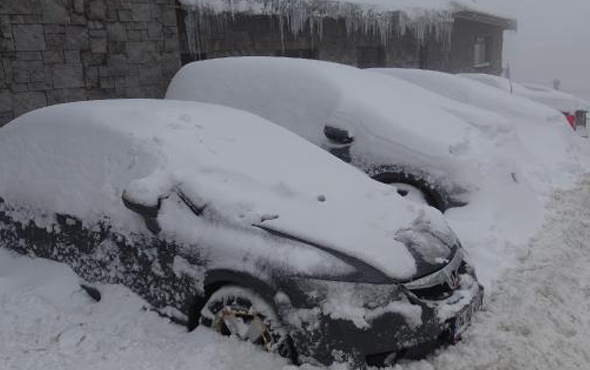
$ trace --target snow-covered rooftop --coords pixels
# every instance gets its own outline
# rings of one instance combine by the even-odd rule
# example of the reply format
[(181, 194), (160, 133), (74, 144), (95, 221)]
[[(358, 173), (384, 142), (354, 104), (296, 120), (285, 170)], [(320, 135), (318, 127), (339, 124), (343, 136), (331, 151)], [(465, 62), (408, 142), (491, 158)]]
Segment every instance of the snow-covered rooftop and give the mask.
[(457, 16), (470, 14), (469, 18), (480, 21), (497, 23), (508, 29), (515, 29), (516, 21), (478, 4), (473, 0), (180, 0), (183, 5), (193, 8), (201, 12), (217, 14), (225, 13), (234, 14), (238, 13), (272, 15), (279, 15), (286, 18), (289, 27), (292, 33), (296, 34), (306, 27), (321, 29), (321, 23), (324, 18), (345, 19), (348, 31), (369, 31), (377, 33), (384, 37), (392, 32), (403, 33), (409, 28), (420, 40), (428, 32), (435, 32), (438, 38), (449, 35), (451, 25)]
[(291, 0), (285, 1), (261, 0), (179, 0), (185, 6), (207, 7), (215, 11), (258, 12), (270, 11), (277, 5), (276, 11), (282, 7), (303, 7), (315, 9), (316, 8), (321, 9), (322, 5), (347, 7), (346, 6), (356, 7), (369, 13), (376, 14), (399, 12), (405, 13), (410, 18), (422, 16), (427, 13), (432, 13), (445, 14), (466, 11), (481, 13), (501, 18), (508, 18), (493, 10), (480, 5), (472, 0), (318, 0)]

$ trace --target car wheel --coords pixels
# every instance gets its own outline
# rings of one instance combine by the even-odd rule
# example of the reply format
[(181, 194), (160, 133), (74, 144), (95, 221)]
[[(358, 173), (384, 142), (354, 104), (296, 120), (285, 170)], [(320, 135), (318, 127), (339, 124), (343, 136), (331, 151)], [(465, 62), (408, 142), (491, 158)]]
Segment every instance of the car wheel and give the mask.
[(390, 183), (390, 185), (396, 188), (398, 193), (405, 198), (409, 200), (420, 204), (424, 204), (428, 205), (427, 197), (422, 190), (415, 186), (403, 183)]
[(222, 287), (213, 293), (206, 303), (201, 311), (199, 324), (211, 329), (220, 334), (227, 336), (233, 336), (239, 339), (250, 342), (261, 347), (267, 351), (278, 354), (295, 362), (296, 357), (292, 341), (286, 330), (278, 318), (275, 309), (253, 290), (233, 285)]

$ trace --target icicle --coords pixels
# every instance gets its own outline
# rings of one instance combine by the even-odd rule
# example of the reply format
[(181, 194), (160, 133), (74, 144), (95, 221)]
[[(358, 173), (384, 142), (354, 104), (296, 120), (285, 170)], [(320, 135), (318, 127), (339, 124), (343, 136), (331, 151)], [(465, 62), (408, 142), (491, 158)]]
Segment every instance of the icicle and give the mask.
[[(184, 5), (191, 4), (192, 11), (187, 12), (186, 24), (189, 37), (189, 46), (196, 50), (198, 33), (205, 32), (210, 35), (210, 22), (206, 20), (216, 15), (226, 14), (226, 22), (237, 13), (274, 16), (279, 18), (282, 48), (285, 49), (285, 37), (284, 32), (287, 30), (296, 37), (304, 31), (307, 21), (312, 34), (316, 31), (321, 41), (323, 37), (323, 22), (325, 18), (344, 19), (347, 35), (352, 35), (358, 33), (379, 36), (382, 44), (386, 45), (388, 40), (395, 34), (403, 36), (406, 31), (412, 32), (420, 43), (428, 36), (433, 35), (445, 45), (450, 45), (453, 17), (453, 8), (445, 2), (438, 8), (412, 8), (396, 10), (392, 5), (391, 10), (383, 9), (370, 4), (338, 1), (306, 0), (180, 0)], [(193, 13), (197, 12), (201, 15), (199, 25), (195, 26), (196, 19)]]
[(285, 44), (284, 29), (285, 27), (284, 22), (284, 18), (283, 14), (278, 16), (279, 20), (280, 36), (281, 44), (281, 48), (283, 55), (286, 49)]
[(314, 48), (314, 42), (315, 38), (314, 29), (314, 21), (313, 17), (310, 17), (308, 21), (309, 25), (310, 41), (311, 50), (315, 49)]
[(185, 24), (189, 49), (189, 50), (192, 55), (196, 55), (196, 42), (195, 38), (197, 33), (196, 29), (195, 18), (195, 12), (188, 11), (185, 20)]

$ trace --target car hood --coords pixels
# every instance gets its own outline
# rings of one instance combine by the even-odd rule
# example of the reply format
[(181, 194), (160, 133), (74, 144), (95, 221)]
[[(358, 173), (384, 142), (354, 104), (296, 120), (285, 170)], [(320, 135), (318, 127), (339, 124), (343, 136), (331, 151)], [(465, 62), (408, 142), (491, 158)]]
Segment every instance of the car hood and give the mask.
[[(324, 219), (320, 225), (313, 225), (293, 219), (288, 213), (283, 213), (275, 219), (265, 220), (255, 225), (263, 229), (296, 239), (327, 252), (358, 269), (361, 276), (369, 273), (368, 269), (375, 268), (388, 277), (394, 279), (398, 282), (404, 282), (418, 279), (439, 270), (449, 263), (458, 247), (458, 241), (449, 228), (436, 227), (423, 213), (405, 228), (397, 229), (383, 225), (378, 226), (371, 222), (360, 224), (349, 219)], [(334, 230), (334, 233), (327, 233), (326, 230)]]
[[(233, 180), (222, 175), (227, 181), (204, 181), (206, 177), (191, 180), (191, 187), (185, 180), (182, 191), (197, 204), (207, 204), (208, 210), (217, 219), (244, 227), (256, 227), (290, 239), (295, 239), (323, 253), (327, 253), (359, 270), (366, 268), (377, 270), (385, 277), (400, 282), (410, 281), (429, 274), (443, 267), (451, 259), (458, 242), (439, 211), (431, 207), (411, 202), (398, 195), (394, 187), (378, 183), (349, 167), (343, 167), (354, 174), (347, 179), (353, 183), (358, 182), (354, 189), (344, 184), (332, 184), (329, 178), (325, 178), (316, 189), (303, 193), (295, 189), (296, 184), (279, 184), (268, 187), (242, 178)], [(214, 201), (207, 201), (210, 193), (224, 193), (223, 197), (216, 196)], [(254, 248), (248, 253), (265, 258), (264, 253)], [(284, 261), (295, 266), (301, 261)], [(329, 276), (338, 273), (327, 271), (322, 275)], [(208, 179), (212, 179), (213, 174), (209, 173)], [(367, 271), (357, 271), (362, 275)]]

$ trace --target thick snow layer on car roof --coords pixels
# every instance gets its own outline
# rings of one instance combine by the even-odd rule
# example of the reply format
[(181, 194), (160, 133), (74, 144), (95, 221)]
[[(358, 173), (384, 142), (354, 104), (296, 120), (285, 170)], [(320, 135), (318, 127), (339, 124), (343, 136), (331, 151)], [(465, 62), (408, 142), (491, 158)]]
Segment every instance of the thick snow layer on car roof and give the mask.
[[(562, 184), (564, 179), (570, 176), (569, 171), (564, 171), (564, 168), (575, 166), (577, 143), (570, 127), (562, 113), (557, 110), (519, 95), (509, 93), (480, 82), (463, 77), (442, 72), (434, 71), (410, 69), (385, 68), (369, 70), (400, 78), (428, 89), (436, 93), (457, 101), (476, 106), (502, 115), (509, 126), (515, 130), (520, 141), (528, 151), (528, 155), (537, 163), (543, 164), (546, 169), (546, 177), (552, 177), (556, 185)], [(524, 161), (522, 152), (516, 156)], [(530, 169), (530, 165), (524, 165), (525, 170)], [(550, 146), (552, 150), (546, 150)]]
[[(166, 99), (191, 100), (222, 104), (252, 112), (280, 125), (320, 146), (326, 139), (323, 132), (325, 124), (348, 130), (354, 137), (353, 154), (367, 163), (397, 164), (401, 166), (421, 169), (441, 183), (461, 181), (461, 162), (471, 160), (457, 149), (468, 140), (470, 125), (453, 114), (446, 108), (459, 105), (449, 100), (449, 107), (441, 108), (440, 104), (426, 104), (430, 100), (443, 98), (400, 80), (397, 84), (376, 74), (368, 73), (357, 68), (328, 62), (287, 58), (257, 57), (241, 57), (210, 60), (188, 64), (179, 71), (171, 82), (166, 95)], [(476, 109), (467, 106), (466, 113)], [(494, 126), (493, 118), (487, 122)], [(363, 168), (363, 163), (354, 163)]]
[(421, 86), (434, 92), (460, 102), (472, 105), (511, 117), (525, 119), (541, 123), (545, 121), (564, 123), (564, 116), (556, 110), (522, 97), (502, 91), (482, 83), (456, 75), (437, 71), (399, 68), (376, 68), (370, 70), (403, 79), (414, 84)]
[(555, 90), (548, 90), (542, 91), (538, 89), (534, 90), (513, 81), (511, 81), (503, 77), (485, 74), (466, 73), (460, 75), (484, 83), (508, 92), (525, 97), (563, 112), (573, 113), (577, 110), (586, 110), (590, 109), (590, 103), (571, 94)]
[(224, 107), (198, 103), (160, 100), (119, 100), (72, 103), (44, 108), (24, 115), (0, 129), (0, 193), (13, 203), (33, 204), (43, 209), (72, 214), (86, 221), (94, 221), (104, 214), (124, 223), (131, 213), (123, 208), (120, 194), (132, 183), (143, 199), (155, 198), (177, 185), (197, 202), (202, 201), (225, 216), (248, 225), (259, 223), (302, 233), (317, 243), (361, 258), (397, 278), (410, 278), (416, 271), (413, 257), (403, 244), (394, 240), (397, 231), (418, 224), (428, 224), (433, 229), (448, 233), (446, 224), (438, 211), (405, 201), (396, 192), (394, 188), (376, 183), (362, 173), (293, 134), (252, 114)]

